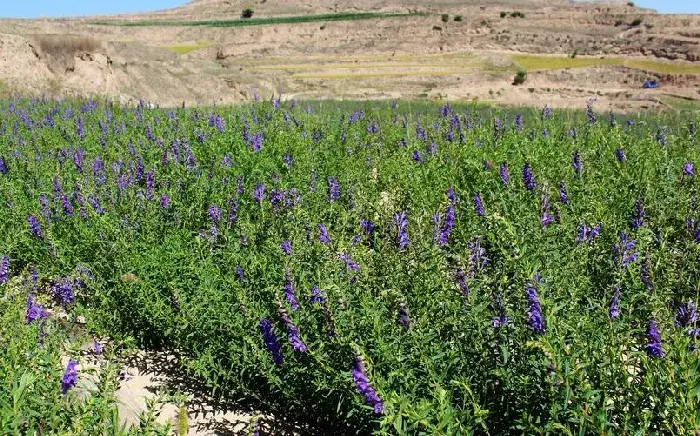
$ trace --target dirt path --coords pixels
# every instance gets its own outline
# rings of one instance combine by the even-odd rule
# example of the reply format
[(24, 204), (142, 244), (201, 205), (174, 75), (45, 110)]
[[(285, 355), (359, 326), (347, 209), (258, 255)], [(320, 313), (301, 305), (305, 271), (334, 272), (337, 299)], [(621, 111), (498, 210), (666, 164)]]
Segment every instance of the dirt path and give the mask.
[[(164, 352), (140, 351), (125, 364), (120, 376), (121, 380), (117, 395), (121, 423), (127, 426), (138, 425), (140, 415), (148, 410), (149, 402), (156, 402), (157, 423), (170, 423), (176, 435), (181, 423), (185, 422), (181, 416), (183, 409), (186, 414), (187, 436), (219, 435), (250, 435), (257, 428), (260, 434), (301, 434), (298, 428), (268, 414), (264, 414), (251, 405), (227, 403), (213, 398), (205, 387), (182, 370), (176, 356)], [(179, 400), (171, 395), (179, 392), (182, 396)], [(182, 409), (178, 403), (185, 405)]]

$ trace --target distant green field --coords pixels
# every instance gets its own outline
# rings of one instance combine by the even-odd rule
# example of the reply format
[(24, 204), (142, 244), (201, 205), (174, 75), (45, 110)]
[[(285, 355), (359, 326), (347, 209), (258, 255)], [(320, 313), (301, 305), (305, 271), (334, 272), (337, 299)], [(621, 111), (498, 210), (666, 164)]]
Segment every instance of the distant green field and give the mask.
[(347, 21), (416, 16), (422, 16), (426, 14), (422, 13), (377, 13), (370, 12), (366, 13), (345, 13), (291, 16), (270, 17), (246, 19), (214, 20), (199, 20), (195, 21), (177, 20), (150, 20), (128, 21), (119, 21), (103, 20), (90, 22), (90, 24), (99, 25), (140, 27), (147, 26), (195, 26), (218, 27), (239, 27), (265, 25), (299, 23), (334, 21)]
[(614, 66), (626, 66), (626, 67), (652, 71), (664, 74), (700, 74), (700, 65), (688, 62), (676, 62), (641, 59), (628, 59), (617, 57), (606, 57), (602, 58), (586, 57), (581, 57), (575, 58), (559, 56), (529, 55), (513, 55), (512, 60), (521, 67), (529, 70), (544, 69), (557, 69), (591, 67)]
[(212, 43), (204, 41), (206, 42), (197, 42), (193, 44), (181, 44), (166, 46), (167, 49), (177, 54), (183, 55), (200, 49), (205, 48), (212, 46)]

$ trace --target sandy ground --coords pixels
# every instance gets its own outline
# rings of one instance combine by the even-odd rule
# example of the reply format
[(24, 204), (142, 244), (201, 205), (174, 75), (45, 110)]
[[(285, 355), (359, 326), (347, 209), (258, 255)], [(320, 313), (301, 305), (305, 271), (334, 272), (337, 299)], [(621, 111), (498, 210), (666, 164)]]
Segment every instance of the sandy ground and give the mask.
[[(437, 0), (426, 6), (415, 0), (363, 0), (345, 3), (322, 0), (259, 1), (253, 5), (257, 16), (367, 11), (380, 12), (422, 12), (428, 15), (371, 20), (289, 24), (229, 28), (148, 26), (134, 27), (91, 25), (88, 18), (52, 20), (0, 20), (0, 91), (56, 95), (106, 95), (125, 103), (142, 98), (167, 106), (237, 102), (250, 100), (255, 92), (265, 97), (281, 94), (287, 98), (387, 99), (392, 98), (489, 101), (507, 104), (582, 107), (590, 97), (597, 96), (601, 109), (632, 110), (666, 107), (665, 97), (674, 96), (683, 100), (700, 100), (700, 15), (662, 15), (621, 4), (593, 4), (535, 0), (490, 2)], [(146, 15), (105, 17), (118, 20), (185, 20), (238, 18), (245, 2), (234, 0), (196, 0), (181, 8)], [(575, 55), (580, 59), (614, 58), (654, 61), (656, 70), (612, 65), (600, 67), (560, 68), (561, 58)], [(541, 68), (530, 69), (526, 84), (517, 88), (510, 83), (519, 67), (512, 57), (524, 53), (559, 56), (549, 64), (545, 58)], [(55, 53), (42, 47), (42, 41), (58, 37), (92, 39), (95, 48)], [(662, 90), (641, 90), (641, 83), (650, 77), (662, 81)], [(527, 18), (500, 17), (501, 12), (521, 10)], [(677, 74), (689, 67), (695, 74)], [(441, 21), (441, 13), (449, 14), (448, 22)], [(636, 17), (643, 21), (637, 26), (630, 25)], [(462, 15), (462, 21), (453, 21), (456, 15)]]

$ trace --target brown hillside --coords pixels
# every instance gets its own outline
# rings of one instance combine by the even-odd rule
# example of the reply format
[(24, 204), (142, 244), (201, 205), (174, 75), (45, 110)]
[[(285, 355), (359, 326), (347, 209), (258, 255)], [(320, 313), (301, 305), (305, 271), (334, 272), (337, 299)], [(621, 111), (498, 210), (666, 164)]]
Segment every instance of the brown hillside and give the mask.
[[(601, 106), (624, 110), (665, 107), (678, 101), (700, 99), (700, 15), (664, 15), (618, 3), (576, 3), (559, 0), (500, 1), (496, 2), (475, 1), (361, 0), (353, 3), (327, 0), (256, 1), (224, 0), (196, 0), (178, 8), (146, 14), (49, 20), (0, 20), (0, 89), (61, 95), (104, 94), (126, 101), (140, 97), (165, 105), (222, 103), (248, 100), (256, 90), (262, 95), (281, 94), (287, 98), (420, 98), (491, 101), (502, 103), (582, 107), (590, 97), (596, 96)], [(90, 24), (96, 20), (132, 21), (145, 20), (161, 21), (238, 19), (244, 7), (253, 9), (255, 18), (357, 12), (421, 13), (425, 14), (367, 20), (277, 24), (243, 27), (165, 26), (134, 27)], [(521, 69), (529, 72), (525, 85), (513, 86), (514, 74)], [(644, 80), (653, 78), (661, 82), (661, 89), (647, 90), (640, 88)]]

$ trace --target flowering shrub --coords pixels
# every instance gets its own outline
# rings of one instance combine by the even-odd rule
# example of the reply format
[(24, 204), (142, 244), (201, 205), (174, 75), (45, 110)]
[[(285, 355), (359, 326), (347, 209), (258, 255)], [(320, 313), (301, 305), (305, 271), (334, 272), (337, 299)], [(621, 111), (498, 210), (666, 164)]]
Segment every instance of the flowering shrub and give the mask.
[[(383, 106), (379, 109), (346, 104), (301, 105), (277, 100), (233, 108), (152, 109), (142, 105), (130, 108), (90, 101), (55, 102), (17, 99), (0, 104), (0, 153), (4, 169), (0, 177), (0, 256), (0, 281), (33, 264), (47, 278), (46, 297), (60, 308), (84, 307), (110, 333), (134, 335), (141, 345), (180, 349), (194, 371), (216, 392), (255, 396), (278, 414), (309, 421), (326, 432), (462, 434), (471, 433), (681, 433), (700, 428), (697, 304), (700, 249), (697, 164), (700, 148), (685, 119), (647, 117), (636, 123), (607, 123), (593, 112), (563, 115), (550, 108), (520, 113), (461, 106)], [(53, 365), (52, 392), (59, 397), (62, 378), (70, 398), (73, 373), (63, 365)], [(43, 318), (42, 309), (31, 305), (22, 325), (34, 329)], [(88, 287), (73, 266), (86, 265), (93, 277)], [(18, 367), (32, 367), (24, 357)]]

